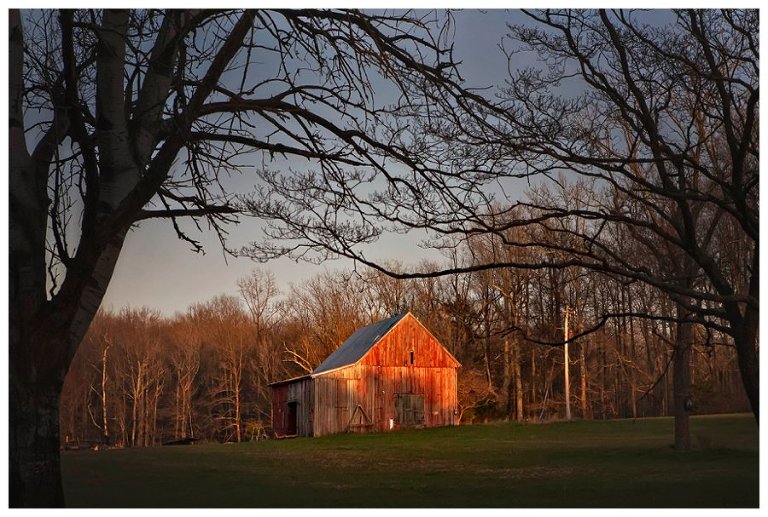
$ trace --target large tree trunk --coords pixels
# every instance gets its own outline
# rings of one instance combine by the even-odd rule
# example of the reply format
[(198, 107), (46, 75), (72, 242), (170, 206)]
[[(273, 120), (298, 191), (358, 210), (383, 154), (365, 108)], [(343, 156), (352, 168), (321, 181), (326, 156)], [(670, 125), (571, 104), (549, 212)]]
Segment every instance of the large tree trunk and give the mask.
[[(9, 406), (9, 426), (10, 500), (13, 507), (63, 507), (64, 503), (61, 478), (59, 446), (59, 405), (63, 381), (75, 352), (97, 311), (112, 275), (125, 235), (122, 230), (97, 254), (87, 275), (70, 275), (55, 298), (41, 305), (31, 315), (20, 309), (30, 300), (23, 286), (36, 272), (19, 268), (15, 259), (10, 261), (9, 362), (10, 381)], [(18, 223), (12, 215), (11, 224)]]
[[(759, 310), (752, 305), (747, 305), (743, 317), (737, 304), (732, 304), (727, 307), (731, 327), (734, 331), (734, 340), (742, 382), (751, 405), (756, 421), (759, 425), (759, 358), (757, 349), (759, 325)], [(755, 245), (752, 261), (752, 275), (750, 279), (749, 296), (755, 300), (759, 300), (759, 245)]]
[(11, 507), (63, 507), (64, 499), (60, 468), (59, 443), (59, 401), (62, 383), (58, 382), (39, 383), (20, 374), (11, 367), (10, 372), (9, 411), (9, 502)]
[(757, 347), (757, 338), (759, 322), (759, 316), (756, 310), (747, 309), (747, 316), (742, 318), (738, 308), (732, 308), (731, 326), (734, 331), (733, 334), (741, 380), (750, 403), (756, 421), (759, 425), (759, 361)]
[[(9, 419), (9, 502), (11, 507), (63, 507), (63, 497), (59, 458), (59, 400), (66, 364), (61, 369), (51, 364), (58, 361), (52, 351), (60, 348), (64, 339), (40, 327), (50, 318), (36, 316), (50, 307), (46, 300), (45, 245), (48, 198), (46, 192), (47, 169), (37, 164), (27, 152), (24, 135), (20, 96), (19, 84), (14, 87), (14, 79), (21, 80), (21, 51), (11, 50), (11, 85), (9, 211)], [(21, 26), (18, 12), (11, 11), (11, 47), (21, 46)]]
[[(81, 99), (79, 49), (76, 43), (76, 15), (67, 9), (59, 12), (61, 68), (52, 69), (51, 104), (44, 107), (54, 118), (30, 154), (27, 145), (24, 122), (24, 39), (22, 19), (18, 9), (9, 12), (9, 362), (11, 371), (10, 444), (11, 497), (13, 506), (64, 506), (60, 474), (58, 411), (62, 383), (73, 357), (104, 296), (129, 227), (160, 188), (185, 141), (188, 129), (252, 27), (253, 13), (244, 13), (230, 32), (186, 107), (187, 130), (174, 131), (156, 151), (163, 114), (174, 73), (181, 39), (195, 23), (192, 12), (169, 13), (158, 30), (131, 119), (126, 111), (125, 59), (130, 12), (114, 9), (102, 12), (101, 27), (91, 27), (98, 42), (93, 56), (96, 60), (95, 123), (80, 109), (89, 99)], [(47, 243), (49, 229), (54, 233), (62, 227), (48, 222), (65, 206), (51, 206), (49, 172), (58, 158), (56, 152), (67, 137), (80, 155), (77, 175), (83, 195), (79, 232)], [(63, 281), (49, 290), (46, 253), (53, 248), (61, 260)]]
[[(759, 425), (759, 360), (756, 348), (756, 337), (757, 329), (756, 328), (750, 333), (748, 328), (746, 334), (754, 334), (753, 338), (746, 337), (735, 340), (739, 369), (744, 387), (752, 408), (755, 420)], [(757, 322), (755, 322), (753, 327), (757, 327)]]

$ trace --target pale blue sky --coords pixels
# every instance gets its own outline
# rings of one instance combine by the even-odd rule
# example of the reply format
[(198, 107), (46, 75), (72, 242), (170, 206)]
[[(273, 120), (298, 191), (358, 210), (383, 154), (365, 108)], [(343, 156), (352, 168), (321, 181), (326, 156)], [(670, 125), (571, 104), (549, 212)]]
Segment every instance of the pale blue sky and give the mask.
[[(130, 232), (104, 300), (104, 308), (118, 309), (124, 306), (147, 306), (158, 309), (167, 314), (185, 310), (192, 303), (203, 301), (222, 293), (237, 294), (237, 280), (245, 276), (256, 266), (273, 272), (281, 289), (287, 288), (290, 283), (298, 283), (323, 271), (352, 266), (348, 261), (331, 261), (319, 266), (283, 259), (260, 265), (246, 258), (224, 258), (216, 237), (211, 233), (194, 236), (205, 244), (206, 255), (197, 254), (189, 250), (188, 244), (177, 239), (170, 223), (166, 221), (146, 221)], [(467, 10), (455, 13), (456, 30), (455, 43), (456, 58), (462, 62), (462, 74), (471, 86), (500, 85), (507, 73), (506, 61), (498, 48), (508, 21), (520, 20), (520, 13), (505, 11), (492, 11), (485, 13)], [(410, 236), (396, 236), (379, 242), (372, 251), (378, 259), (397, 259), (407, 264), (426, 258), (441, 259), (437, 252), (427, 252), (417, 246), (418, 238)], [(230, 246), (237, 248), (257, 238), (259, 222), (244, 218), (240, 224), (231, 228)], [(253, 183), (247, 175), (236, 181), (237, 188), (247, 191)]]
[[(331, 261), (319, 266), (282, 259), (265, 265), (259, 265), (246, 258), (225, 258), (213, 233), (197, 234), (193, 236), (205, 245), (206, 255), (193, 253), (186, 243), (177, 239), (169, 221), (146, 221), (130, 232), (104, 301), (105, 308), (119, 309), (124, 306), (147, 306), (158, 309), (167, 314), (185, 310), (190, 304), (207, 300), (217, 294), (237, 294), (237, 280), (245, 276), (256, 266), (273, 272), (281, 288), (309, 278), (323, 271), (351, 266), (349, 262)], [(475, 10), (455, 10), (455, 58), (462, 62), (461, 71), (468, 84), (475, 86), (498, 86), (507, 75), (507, 63), (497, 46), (506, 32), (506, 23), (524, 21), (525, 17), (518, 11), (494, 10), (483, 12)], [(372, 250), (377, 260), (396, 259), (406, 263), (413, 263), (425, 258), (440, 259), (435, 252), (427, 252), (417, 247), (418, 238), (411, 236), (395, 236), (383, 240)], [(258, 238), (258, 221), (243, 219), (241, 224), (231, 228), (230, 247), (237, 248)], [(254, 183), (246, 175), (237, 182), (239, 191), (248, 192)], [(671, 14), (667, 11), (659, 10), (645, 15), (663, 21), (668, 21)], [(520, 193), (507, 191), (513, 196)], [(516, 63), (524, 66), (530, 63)]]
[[(245, 258), (225, 258), (214, 234), (209, 232), (193, 235), (205, 245), (206, 255), (193, 253), (186, 243), (177, 239), (169, 221), (146, 221), (130, 232), (104, 301), (105, 308), (119, 309), (124, 306), (147, 306), (158, 309), (167, 314), (185, 310), (190, 304), (207, 300), (218, 294), (237, 294), (237, 280), (246, 276), (255, 266), (273, 272), (281, 289), (286, 289), (290, 283), (298, 283), (326, 270), (350, 267), (352, 262), (337, 260), (319, 266), (283, 259), (262, 265)], [(476, 10), (455, 11), (455, 58), (462, 63), (460, 69), (467, 85), (474, 87), (502, 85), (508, 73), (506, 60), (498, 46), (507, 31), (506, 24), (524, 22), (527, 18), (518, 11), (494, 10), (483, 12)], [(385, 237), (366, 253), (380, 261), (395, 259), (405, 264), (415, 263), (425, 258), (440, 260), (441, 256), (436, 251), (426, 251), (418, 247), (419, 237), (412, 235)], [(259, 221), (243, 218), (240, 224), (230, 228), (229, 246), (235, 249), (259, 239)], [(248, 193), (256, 181), (247, 173), (232, 182), (239, 193)], [(671, 20), (670, 11), (656, 11), (642, 15), (663, 23)], [(533, 64), (534, 55), (517, 56), (516, 68)], [(512, 198), (520, 196), (522, 192), (514, 189), (505, 191)], [(290, 165), (297, 168), (308, 166), (294, 161)]]

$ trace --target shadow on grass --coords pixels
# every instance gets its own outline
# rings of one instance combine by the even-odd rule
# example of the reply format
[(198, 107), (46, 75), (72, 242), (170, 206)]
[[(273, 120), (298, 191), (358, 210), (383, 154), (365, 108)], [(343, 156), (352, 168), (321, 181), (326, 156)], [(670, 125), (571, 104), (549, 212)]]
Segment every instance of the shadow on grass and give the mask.
[(63, 452), (66, 498), (71, 507), (542, 507), (757, 507), (759, 490), (758, 429), (753, 417), (745, 415), (693, 418), (692, 427), (696, 449), (683, 455), (671, 449), (672, 419), (664, 418), (606, 421), (581, 421), (546, 424), (494, 424), (363, 435), (346, 435), (225, 445), (209, 444), (151, 449)]

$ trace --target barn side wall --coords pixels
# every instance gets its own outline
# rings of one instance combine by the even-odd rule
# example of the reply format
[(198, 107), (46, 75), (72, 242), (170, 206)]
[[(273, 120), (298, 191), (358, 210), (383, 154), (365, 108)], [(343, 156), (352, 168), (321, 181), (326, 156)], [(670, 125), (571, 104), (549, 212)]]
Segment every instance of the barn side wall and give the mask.
[(398, 420), (396, 409), (396, 396), (400, 394), (421, 395), (424, 401), (423, 427), (456, 425), (456, 417), (454, 412), (457, 407), (456, 390), (456, 368), (403, 366), (391, 367), (359, 364), (327, 373), (313, 379), (315, 385), (314, 436), (345, 432), (382, 432), (390, 430), (390, 418), (393, 430), (405, 427)]
[(300, 380), (272, 387), (272, 412), (273, 430), (277, 436), (284, 436), (293, 434), (290, 420), (289, 403), (295, 403), (296, 409), (296, 436), (312, 436), (313, 388), (312, 378), (307, 378)]

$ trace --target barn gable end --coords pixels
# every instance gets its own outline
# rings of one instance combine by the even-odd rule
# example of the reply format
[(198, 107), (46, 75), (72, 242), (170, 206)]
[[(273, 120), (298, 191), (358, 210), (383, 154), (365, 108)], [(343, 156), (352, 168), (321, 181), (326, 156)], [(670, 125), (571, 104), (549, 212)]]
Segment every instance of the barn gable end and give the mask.
[(398, 325), (409, 313), (397, 315), (363, 327), (354, 332), (342, 345), (324, 360), (313, 372), (314, 375), (357, 363), (363, 357), (394, 327)]
[(360, 360), (360, 364), (372, 366), (386, 366), (390, 367), (401, 366), (410, 366), (432, 368), (457, 368), (462, 366), (411, 313), (406, 313), (398, 321)]
[(411, 313), (404, 313), (372, 324), (357, 330), (309, 376), (273, 384), (273, 428), (278, 435), (295, 434), (302, 436), (318, 436), (341, 432), (385, 431), (407, 427), (425, 427), (455, 425), (457, 404), (457, 368), (462, 366)]

